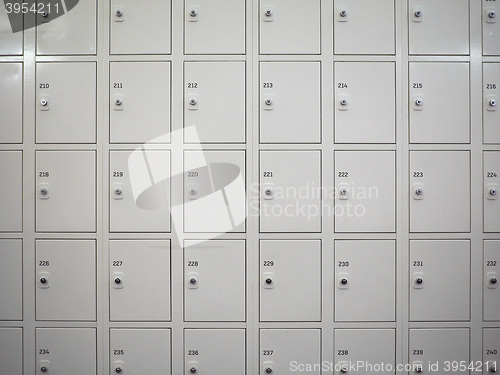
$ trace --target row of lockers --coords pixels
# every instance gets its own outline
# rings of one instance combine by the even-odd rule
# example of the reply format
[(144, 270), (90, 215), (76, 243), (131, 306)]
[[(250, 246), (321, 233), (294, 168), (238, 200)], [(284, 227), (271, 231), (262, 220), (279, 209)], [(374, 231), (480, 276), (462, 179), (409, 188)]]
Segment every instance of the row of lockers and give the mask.
[[(334, 244), (335, 255), (334, 276), (324, 275), (322, 269), (322, 249), (320, 240), (260, 240), (260, 285), (247, 285), (246, 272), (246, 252), (244, 240), (211, 240), (200, 243), (194, 240), (185, 240), (183, 252), (184, 295), (183, 306), (185, 321), (238, 322), (246, 321), (246, 296), (248, 287), (260, 289), (260, 321), (322, 322), (322, 291), (333, 279), (335, 310), (335, 322), (392, 322), (396, 320), (396, 246), (394, 240), (336, 240)], [(109, 258), (108, 267), (109, 315), (111, 321), (171, 321), (171, 253), (169, 240), (111, 240), (109, 244)], [(409, 321), (470, 321), (471, 281), (471, 246), (469, 240), (411, 240), (409, 256)], [(36, 319), (43, 321), (96, 321), (96, 240), (48, 240), (40, 239), (36, 241), (35, 258)], [(0, 280), (3, 286), (1, 290), (0, 320), (22, 320), (22, 241), (2, 239), (0, 243)], [(498, 286), (500, 267), (500, 240), (485, 240), (483, 259), (483, 317), (485, 321), (500, 321), (500, 298)], [(378, 268), (374, 274), (372, 266), (376, 264)]]
[[(334, 54), (347, 54), (390, 55), (396, 53), (396, 16), (394, 0), (380, 0), (375, 3), (369, 0), (335, 0), (331, 14), (322, 14), (320, 0), (306, 2), (299, 0), (261, 0), (258, 19), (260, 54), (321, 54), (321, 17), (331, 17), (334, 24)], [(408, 11), (409, 53), (417, 55), (468, 55), (470, 51), (470, 0), (408, 0)], [(184, 14), (184, 53), (189, 54), (246, 54), (246, 5), (244, 0), (221, 0), (216, 4), (208, 0), (186, 0)], [(110, 8), (110, 54), (171, 54), (171, 1), (148, 0), (137, 3), (132, 0), (112, 0)], [(37, 15), (37, 35), (36, 52), (40, 55), (72, 55), (97, 54), (97, 0), (80, 0), (78, 5), (66, 14), (55, 9), (41, 9)], [(483, 54), (488, 55), (500, 55), (500, 24), (497, 20), (499, 8), (495, 2), (483, 0), (482, 19), (477, 18), (477, 25), (482, 21), (483, 41)], [(22, 54), (22, 33), (11, 34), (7, 14), (1, 14), (0, 33), (6, 41), (0, 48), (0, 54)]]
[[(360, 371), (367, 374), (394, 374), (397, 367), (405, 364), (396, 363), (396, 331), (392, 329), (335, 329), (333, 363), (322, 363), (322, 333), (320, 329), (260, 329), (260, 360), (258, 373), (262, 375), (296, 373), (301, 367), (304, 373), (319, 375), (323, 373), (343, 374)], [(469, 328), (453, 328), (449, 329), (409, 329), (408, 368), (401, 374), (438, 373), (429, 369), (429, 364), (437, 365), (440, 372), (453, 375), (475, 373), (495, 373), (500, 363), (500, 328), (483, 328), (483, 354), (482, 363), (470, 362)], [(173, 343), (171, 329), (149, 329), (111, 328), (109, 332), (109, 374), (133, 374), (166, 375), (171, 374), (172, 347), (182, 343)], [(185, 374), (216, 374), (225, 375), (246, 374), (247, 360), (246, 352), (246, 329), (185, 329), (183, 333), (183, 358)], [(43, 375), (49, 373), (53, 375), (71, 374), (76, 375), (96, 375), (97, 331), (92, 328), (36, 328), (36, 374)], [(7, 344), (0, 353), (0, 373), (12, 375), (22, 375), (22, 342), (23, 330), (19, 328), (0, 328), (0, 342)], [(305, 366), (310, 366), (310, 370), (305, 370)]]
[[(260, 62), (260, 143), (321, 143), (322, 109), (321, 62)], [(336, 62), (334, 66), (335, 104), (335, 143), (396, 143), (396, 78), (394, 62)], [(109, 94), (110, 143), (170, 142), (171, 125), (171, 62), (111, 62), (110, 67)], [(468, 62), (410, 62), (409, 67), (409, 142), (414, 143), (470, 143), (471, 120), (470, 111), (470, 78)], [(184, 62), (184, 127), (195, 126), (198, 134), (196, 140), (186, 134), (184, 142), (221, 143), (244, 143), (246, 138), (246, 101), (245, 62)], [(96, 62), (72, 63), (36, 63), (36, 143), (95, 143), (97, 138), (96, 115)], [(0, 63), (0, 83), (6, 94), (0, 104), (4, 120), (0, 125), (0, 143), (22, 143), (23, 105), (23, 63)], [(500, 98), (500, 63), (483, 63), (483, 130), (485, 143), (500, 143), (500, 113), (497, 109)]]
[[(184, 173), (171, 177), (171, 150), (111, 150), (109, 156), (109, 232), (171, 232), (172, 221), (177, 231), (214, 233), (245, 232), (245, 217), (260, 215), (260, 232), (321, 233), (323, 217), (335, 216), (335, 232), (354, 233), (369, 232), (392, 233), (396, 232), (396, 151), (335, 151), (335, 186), (322, 186), (322, 152), (318, 150), (280, 150), (260, 152), (260, 183), (245, 187), (245, 150), (184, 151)], [(498, 190), (500, 182), (500, 151), (484, 151), (483, 196), (471, 196), (470, 151), (410, 151), (409, 202), (411, 232), (468, 233), (471, 229), (471, 198), (478, 203), (483, 200), (484, 232), (499, 233), (500, 229)], [(36, 202), (36, 232), (96, 232), (96, 151), (36, 151), (36, 189), (32, 195)], [(4, 214), (0, 219), (0, 232), (22, 232), (23, 182), (22, 171), (23, 151), (0, 151), (1, 188), (0, 209)], [(183, 184), (184, 188), (184, 204), (171, 204), (171, 184)], [(153, 170), (154, 176), (150, 179), (149, 170)], [(204, 167), (198, 168), (200, 160)]]

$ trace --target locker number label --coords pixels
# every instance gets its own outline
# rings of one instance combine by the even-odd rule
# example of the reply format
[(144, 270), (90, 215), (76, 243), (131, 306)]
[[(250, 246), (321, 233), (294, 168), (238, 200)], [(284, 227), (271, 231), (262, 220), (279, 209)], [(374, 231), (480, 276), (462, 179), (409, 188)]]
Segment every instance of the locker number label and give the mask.
[(263, 261), (263, 266), (266, 267), (273, 267), (275, 264), (275, 262), (271, 260), (267, 260)]
[(120, 356), (125, 354), (125, 351), (122, 349), (115, 349), (113, 352), (114, 355)]
[(43, 260), (39, 261), (39, 266), (44, 267), (46, 267), (50, 265), (50, 262), (47, 260)]
[(263, 350), (263, 355), (266, 356), (272, 356), (274, 352), (274, 350)]
[(337, 87), (340, 89), (344, 89), (348, 88), (348, 84), (346, 83), (341, 83), (343, 82), (339, 83), (338, 83)]
[(487, 83), (486, 85), (486, 89), (491, 90), (493, 90), (497, 88), (497, 84), (495, 83)]
[(121, 267), (123, 265), (123, 261), (119, 260), (114, 260), (116, 261), (112, 261), (112, 266), (115, 267)]
[(199, 354), (199, 350), (188, 350), (188, 355), (191, 356), (198, 356)]
[(49, 172), (39, 172), (39, 177), (42, 178), (48, 178), (49, 176)]
[(123, 88), (123, 84), (118, 82), (114, 82), (116, 83), (113, 83), (113, 88), (117, 89), (121, 89)]
[(413, 83), (412, 87), (415, 89), (422, 89), (423, 87), (423, 83), (419, 82), (415, 82), (417, 83)]
[(39, 86), (40, 89), (48, 89), (50, 86), (50, 84), (48, 83), (40, 83)]
[(47, 349), (39, 349), (39, 354), (42, 355), (50, 354), (49, 350)]
[(266, 89), (270, 89), (274, 87), (273, 83), (271, 82), (265, 82), (262, 87)]
[(187, 88), (196, 89), (198, 88), (198, 83), (196, 82), (190, 82), (188, 83), (187, 84)]
[(187, 264), (188, 267), (197, 267), (199, 266), (199, 262), (197, 261), (188, 261)]

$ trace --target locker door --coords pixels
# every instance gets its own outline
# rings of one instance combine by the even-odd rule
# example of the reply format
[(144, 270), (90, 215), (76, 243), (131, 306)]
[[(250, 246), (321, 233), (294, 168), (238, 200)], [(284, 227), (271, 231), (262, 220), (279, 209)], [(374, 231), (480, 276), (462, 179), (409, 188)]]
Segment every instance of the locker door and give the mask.
[(386, 0), (374, 2), (363, 0), (334, 0), (334, 40), (335, 54), (341, 54), (354, 55), (359, 54), (372, 55), (395, 54), (395, 4), (394, 0)]
[[(246, 105), (245, 62), (228, 61), (216, 62), (202, 62), (184, 62), (184, 91), (185, 95), (184, 116), (184, 127), (195, 126), (201, 143), (245, 143), (246, 115)], [(185, 137), (185, 143), (197, 143), (198, 139), (192, 139), (186, 132)]]
[(470, 151), (410, 151), (410, 232), (470, 232)]
[[(321, 321), (321, 240), (262, 240), (260, 244), (261, 281), (260, 296), (260, 321)], [(296, 277), (301, 274), (305, 277)]]
[(321, 16), (321, 0), (306, 1), (294, 0), (260, 0), (260, 54), (321, 54), (320, 30)]
[[(184, 154), (184, 232), (222, 233), (229, 232), (245, 232), (245, 224), (246, 200), (245, 193), (245, 151), (239, 150), (228, 150), (220, 151), (216, 150), (196, 151), (187, 150)], [(200, 161), (204, 161), (205, 166), (199, 167)]]
[(200, 374), (237, 375), (246, 375), (245, 334), (245, 329), (184, 329), (185, 349), (185, 375)]
[(470, 321), (470, 274), (471, 270), (470, 263), (470, 241), (466, 240), (411, 240), (410, 245), (410, 321)]
[[(360, 363), (375, 364), (395, 365), (396, 341), (394, 329), (335, 329), (335, 358), (336, 374), (340, 375), (345, 374), (350, 374), (349, 368), (349, 364), (356, 364)], [(396, 372), (380, 371), (371, 371), (363, 365), (356, 369), (364, 374), (391, 373)]]
[[(335, 321), (395, 321), (396, 257), (395, 241), (390, 240), (336, 240), (335, 245), (335, 273), (336, 277), (335, 302)], [(373, 267), (377, 263), (376, 282), (374, 282), (374, 274)]]
[(334, 68), (335, 84), (335, 143), (395, 143), (395, 107), (396, 103), (395, 92), (395, 64), (390, 62), (335, 62)]
[(96, 240), (36, 240), (36, 247), (36, 320), (65, 320), (96, 321)]
[(500, 7), (494, 2), (487, 0), (483, 0), (482, 4), (483, 20), (483, 55), (500, 55), (500, 24), (499, 17)]
[(488, 329), (483, 329), (483, 362), (485, 371), (483, 373), (489, 372), (493, 374), (497, 372), (500, 365), (500, 329), (496, 328), (490, 328)]
[[(17, 31), (23, 29), (23, 17), (22, 13), (11, 12), (9, 15), (6, 10), (10, 10), (5, 5), (0, 8), (0, 40), (2, 40), (0, 47), (0, 55), (23, 55), (23, 31)], [(13, 34), (13, 28), (16, 32)], [(15, 3), (13, 0), (11, 4)]]
[(36, 151), (36, 182), (37, 186), (36, 197), (36, 232), (96, 232), (96, 151)]
[(208, 0), (185, 0), (185, 54), (244, 54), (245, 50), (246, 4), (245, 0), (222, 0), (215, 2)]
[(485, 321), (500, 321), (500, 289), (498, 288), (500, 271), (500, 241), (494, 240), (484, 240), (484, 247), (483, 270), (484, 273), (483, 302), (483, 317)]
[[(170, 80), (171, 72), (170, 62), (110, 62), (110, 137), (112, 143), (163, 143), (170, 142), (171, 120), (171, 84)], [(148, 89), (144, 90), (146, 85)]]
[(498, 125), (500, 121), (500, 63), (483, 63), (483, 133), (484, 143), (489, 144), (500, 144), (500, 128)]
[(110, 329), (110, 375), (124, 374), (171, 375), (171, 329)]
[[(261, 189), (260, 208), (260, 232), (321, 232), (321, 194), (319, 190), (321, 183), (321, 151), (299, 150), (301, 151), (260, 151), (260, 185)], [(298, 194), (303, 190), (308, 194)], [(289, 167), (293, 165), (293, 170)]]
[(3, 285), (0, 289), (0, 299), (2, 302), (0, 305), (0, 321), (7, 320), (15, 320), (19, 321), (23, 319), (23, 293), (23, 281), (22, 277), (23, 273), (23, 248), (22, 240), (18, 239), (0, 239), (0, 285)]
[(500, 152), (496, 151), (487, 151), (483, 153), (484, 163), (484, 168), (483, 172), (484, 180), (484, 232), (500, 232), (500, 202), (499, 198), (500, 192)]
[(470, 118), (469, 69), (469, 63), (452, 63), (448, 62), (440, 63), (410, 63), (409, 83), (410, 91), (409, 95), (410, 119), (410, 143), (470, 143)]
[[(170, 150), (146, 150), (141, 154), (128, 150), (111, 150), (110, 155), (110, 232), (170, 232)], [(144, 187), (140, 184), (154, 185), (151, 196), (135, 196), (139, 193), (133, 190)], [(151, 178), (148, 171), (152, 171), (153, 175)], [(147, 190), (144, 194), (150, 194)]]
[(0, 212), (3, 212), (0, 216), (0, 232), (21, 232), (23, 228), (22, 217), (23, 219), (23, 178), (22, 174), (23, 168), (23, 155), (22, 151), (0, 151), (0, 174), (2, 177), (0, 180), (0, 189), (4, 192), (0, 196)]
[(63, 63), (36, 63), (36, 98), (37, 102), (36, 123), (36, 143), (96, 143), (96, 62), (65, 62)]
[(395, 232), (396, 199), (395, 186), (395, 151), (335, 151), (335, 179), (336, 185), (335, 198), (335, 232)]
[[(468, 328), (454, 328), (452, 329), (410, 329), (409, 338), (409, 362), (413, 370), (408, 374), (434, 374), (444, 372), (445, 360), (451, 363), (455, 361), (469, 364), (469, 347), (470, 333)], [(458, 375), (464, 375), (469, 374), (469, 371), (455, 371), (451, 368), (446, 371), (447, 374)], [(437, 361), (439, 365), (439, 372), (434, 368), (428, 368), (431, 364), (435, 365)]]
[(0, 346), (3, 350), (0, 350), (0, 373), (3, 374), (22, 375), (23, 371), (23, 328), (0, 328)]
[(140, 3), (132, 0), (111, 0), (110, 27), (110, 54), (171, 54), (171, 0), (142, 0)]
[(96, 375), (96, 342), (97, 340), (95, 328), (36, 328), (36, 375), (43, 375), (47, 374), (54, 375)]
[(171, 283), (170, 248), (170, 240), (110, 240), (110, 320), (115, 321), (167, 321), (171, 319), (170, 310), (171, 297), (170, 287)]
[(200, 244), (195, 241), (185, 241), (184, 248), (184, 271), (185, 283), (184, 290), (185, 321), (245, 321), (246, 311), (246, 278), (245, 255), (245, 240), (211, 240)]
[[(2, 113), (2, 120), (0, 123), (0, 143), (23, 143), (23, 63), (0, 63), (0, 86), (2, 89), (2, 99), (0, 102), (0, 113)], [(4, 37), (0, 30), (0, 41)]]
[[(297, 372), (299, 364), (314, 364), (321, 363), (321, 329), (260, 329), (260, 345), (261, 375), (276, 374), (284, 374)], [(320, 371), (311, 371), (307, 374), (320, 375)]]
[(260, 143), (321, 143), (321, 67), (320, 62), (260, 62), (260, 92), (261, 96), (260, 111)]
[[(96, 55), (97, 10), (97, 0), (85, 0), (73, 1), (65, 5), (67, 11), (66, 14), (60, 1), (52, 1), (52, 2), (38, 0), (38, 4), (43, 3), (47, 9), (44, 9), (47, 13), (37, 13), (37, 45), (36, 47), (38, 55)], [(53, 8), (47, 7), (50, 2)], [(57, 18), (56, 22), (53, 21)]]
[(469, 55), (469, 0), (443, 0), (439, 1), (429, 0), (409, 0), (408, 10), (409, 14), (409, 55)]

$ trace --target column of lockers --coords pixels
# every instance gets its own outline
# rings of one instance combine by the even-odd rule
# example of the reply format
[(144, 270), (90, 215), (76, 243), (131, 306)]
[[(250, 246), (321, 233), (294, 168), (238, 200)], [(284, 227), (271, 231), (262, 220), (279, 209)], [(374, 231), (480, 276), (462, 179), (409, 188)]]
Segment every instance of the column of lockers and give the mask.
[[(0, 85), (1, 91), (0, 110), (1, 114), (0, 128), (0, 187), (5, 192), (0, 199), (0, 211), (10, 213), (8, 215), (1, 214), (0, 219), (0, 281), (3, 286), (0, 290), (0, 340), (2, 347), (0, 354), (0, 372), (21, 374), (23, 367), (23, 241), (23, 177), (22, 173), (23, 165), (23, 60), (23, 33), (14, 34), (3, 30), (9, 27), (5, 11), (0, 11), (0, 37), (3, 41), (0, 45)], [(9, 347), (4, 347), (3, 343), (9, 343)]]
[[(438, 361), (441, 372), (448, 361), (468, 362), (471, 358), (471, 256), (478, 258), (477, 248), (471, 248), (471, 208), (471, 146), (477, 142), (476, 133), (471, 132), (471, 56), (471, 11), (476, 5), (468, 0), (434, 2), (410, 0), (408, 4), (408, 107), (409, 181), (409, 239), (408, 266), (409, 303), (408, 362), (413, 365), (412, 372), (430, 372), (429, 363)], [(446, 32), (438, 32), (442, 26), (440, 13), (449, 6), (453, 7), (453, 16), (447, 24)]]

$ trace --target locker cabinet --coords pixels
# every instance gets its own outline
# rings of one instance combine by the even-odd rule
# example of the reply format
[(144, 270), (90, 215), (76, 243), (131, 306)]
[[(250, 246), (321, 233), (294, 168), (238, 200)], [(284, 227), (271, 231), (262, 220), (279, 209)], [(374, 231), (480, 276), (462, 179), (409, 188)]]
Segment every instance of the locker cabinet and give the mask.
[(395, 143), (395, 118), (396, 114), (395, 81), (395, 63), (391, 62), (334, 62), (335, 90), (335, 143)]
[(137, 374), (160, 375), (171, 375), (171, 329), (110, 329), (110, 374)]
[(36, 143), (96, 143), (96, 62), (72, 62), (54, 63), (36, 63)]
[(321, 62), (260, 62), (260, 143), (321, 143)]
[(384, 55), (395, 54), (395, 0), (386, 0), (374, 2), (363, 0), (334, 0), (334, 54), (355, 55), (359, 54), (370, 55)]
[(23, 332), (22, 328), (0, 328), (0, 346), (3, 350), (0, 350), (0, 373), (3, 374), (21, 375), (23, 372)]
[[(321, 232), (321, 193), (319, 189), (321, 185), (321, 151), (305, 150), (298, 151), (260, 151), (260, 187), (261, 191), (260, 204), (260, 232)], [(299, 194), (300, 190), (306, 193)], [(289, 167), (293, 165), (293, 170)]]
[[(261, 275), (260, 286), (260, 321), (321, 321), (321, 262), (322, 256), (320, 240), (262, 240), (260, 244), (260, 269)], [(307, 275), (303, 278), (296, 276), (300, 274)]]
[(483, 55), (500, 55), (500, 21), (498, 20), (499, 16), (500, 8), (496, 3), (488, 0), (482, 0), (482, 6), (483, 34)]
[(483, 271), (484, 275), (483, 291), (483, 317), (485, 321), (500, 321), (500, 289), (498, 289), (498, 283), (500, 272), (500, 241), (496, 240), (485, 240), (484, 243)]
[(483, 133), (484, 143), (489, 144), (500, 144), (500, 128), (498, 124), (500, 121), (500, 110), (498, 109), (500, 106), (500, 63), (483, 63)]
[[(221, 232), (245, 232), (245, 212), (246, 208), (245, 185), (245, 151), (239, 150), (219, 150), (191, 151), (187, 150), (184, 154), (184, 208), (184, 232)], [(198, 167), (203, 158), (206, 163), (206, 167)]]
[[(170, 202), (170, 150), (151, 150), (147, 149), (140, 153), (129, 150), (110, 150), (110, 232), (170, 232), (170, 214), (169, 210)], [(144, 195), (136, 196), (144, 185), (153, 185), (150, 189), (153, 194), (149, 196)], [(150, 176), (148, 171), (152, 171), (154, 175)], [(145, 194), (150, 194), (146, 190)]]
[(471, 270), (470, 263), (470, 240), (411, 240), (410, 245), (410, 321), (470, 321), (470, 274)]
[(216, 3), (210, 0), (185, 0), (185, 19), (184, 23), (185, 29), (185, 54), (245, 54), (245, 37), (246, 19), (245, 14), (246, 0), (221, 0)]
[(171, 274), (170, 257), (171, 253), (169, 240), (110, 240), (109, 274), (110, 280), (110, 321), (168, 321), (172, 318), (170, 314), (171, 293), (170, 289), (171, 281)]
[[(12, 13), (8, 14), (5, 6), (0, 7), (0, 40), (2, 40), (0, 47), (0, 55), (23, 55), (23, 31), (19, 31), (14, 34), (11, 24), (18, 30), (23, 28), (23, 17), (21, 13)], [(13, 1), (12, 4), (16, 2)]]
[(409, 55), (469, 55), (469, 0), (443, 0), (439, 1), (429, 0), (409, 0), (408, 8), (409, 16), (408, 22), (409, 26)]
[[(170, 142), (171, 120), (171, 62), (110, 62), (110, 139), (112, 143), (149, 143)], [(146, 85), (148, 89), (144, 90)]]
[(409, 65), (409, 73), (410, 143), (470, 143), (470, 126), (469, 63), (433, 62), (411, 63)]
[(487, 151), (483, 153), (484, 162), (483, 175), (484, 181), (483, 185), (484, 189), (484, 195), (483, 199), (484, 203), (484, 232), (500, 232), (500, 202), (499, 198), (500, 192), (500, 151)]
[[(396, 263), (396, 248), (394, 240), (336, 240), (335, 245), (335, 275), (336, 279), (335, 300), (335, 321), (395, 321)], [(377, 264), (376, 279), (375, 283), (373, 267)]]
[(36, 375), (43, 375), (48, 374), (53, 375), (96, 375), (96, 328), (36, 328)]
[[(184, 62), (184, 92), (185, 96), (184, 113), (184, 127), (195, 126), (201, 143), (245, 143), (246, 115), (246, 80), (245, 62), (230, 61), (212, 62)], [(199, 139), (193, 139), (185, 132), (185, 143), (197, 143)]]
[[(469, 343), (470, 333), (468, 328), (454, 328), (452, 329), (409, 329), (409, 362), (413, 369), (417, 370), (421, 368), (421, 371), (410, 371), (410, 374), (429, 374), (436, 373), (436, 369), (428, 368), (432, 364), (439, 363), (439, 369), (438, 373), (444, 372), (445, 361), (453, 362), (455, 361), (469, 364)], [(470, 372), (453, 371), (451, 368), (445, 372), (451, 374), (464, 375)]]
[(259, 13), (260, 21), (260, 54), (320, 54), (321, 48), (320, 32), (321, 16), (321, 0), (314, 0), (305, 2), (298, 0), (260, 0), (260, 9)]
[[(395, 362), (396, 342), (394, 329), (335, 329), (335, 358), (336, 374), (349, 374), (349, 363), (355, 364), (362, 362), (372, 364), (382, 364), (395, 366)], [(361, 367), (357, 370), (364, 374), (389, 373), (396, 373), (385, 371), (372, 371), (368, 368)]]
[[(97, 7), (97, 0), (80, 0), (69, 2), (64, 8), (60, 1), (51, 1), (52, 8), (49, 10), (46, 5), (47, 12), (37, 13), (37, 40), (36, 51), (38, 55), (96, 55)], [(49, 4), (46, 0), (43, 4)], [(54, 6), (57, 2), (58, 7)]]
[(335, 151), (335, 182), (336, 186), (335, 197), (335, 232), (395, 232), (395, 203), (396, 199), (395, 186), (395, 151)]
[(36, 240), (36, 247), (36, 320), (65, 320), (96, 321), (96, 240)]
[(470, 232), (470, 151), (410, 151), (410, 232)]
[[(316, 364), (321, 363), (321, 333), (320, 329), (260, 329), (260, 356), (261, 364), (260, 375), (275, 374), (283, 374), (298, 371), (298, 364)], [(308, 374), (321, 375), (319, 370), (307, 372)]]
[(145, 0), (138, 2), (131, 0), (111, 0), (110, 25), (110, 54), (171, 54), (171, 0)]
[(185, 349), (184, 354), (185, 366), (185, 374), (207, 374), (230, 375), (246, 375), (245, 334), (245, 329), (184, 329)]
[(500, 366), (500, 329), (496, 328), (491, 328), (487, 329), (483, 329), (483, 368), (485, 369), (483, 373), (493, 373), (497, 372)]
[(0, 151), (0, 174), (2, 177), (0, 180), (0, 188), (3, 193), (0, 196), (0, 212), (3, 212), (0, 216), (0, 232), (21, 232), (23, 228), (22, 220), (23, 216), (23, 153), (22, 151)]
[(244, 240), (212, 240), (200, 243), (193, 241), (186, 240), (184, 244), (184, 309), (186, 321), (246, 321), (246, 253)]
[[(2, 113), (2, 120), (0, 123), (0, 143), (23, 143), (23, 63), (0, 63), (0, 86), (2, 89), (2, 99), (0, 102), (0, 113)], [(2, 32), (0, 30), (0, 40), (4, 41)]]
[[(23, 319), (23, 248), (22, 240), (18, 239), (0, 239), (0, 285), (3, 285), (0, 289), (0, 299), (2, 302), (0, 305), (0, 321), (7, 320), (15, 320), (19, 321)], [(0, 373), (3, 373), (1, 365), (1, 350), (0, 353)], [(2, 339), (2, 335), (0, 332), (0, 343)]]
[(36, 232), (96, 232), (96, 151), (36, 151)]

